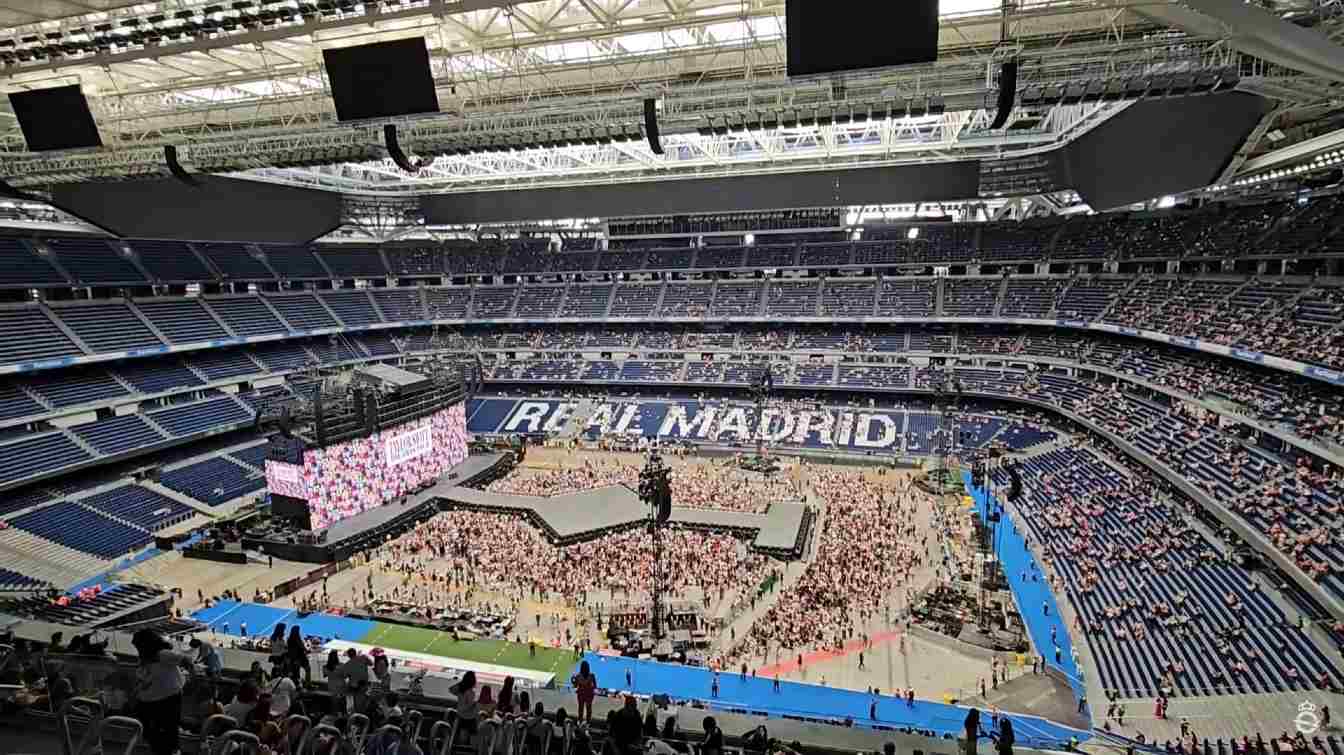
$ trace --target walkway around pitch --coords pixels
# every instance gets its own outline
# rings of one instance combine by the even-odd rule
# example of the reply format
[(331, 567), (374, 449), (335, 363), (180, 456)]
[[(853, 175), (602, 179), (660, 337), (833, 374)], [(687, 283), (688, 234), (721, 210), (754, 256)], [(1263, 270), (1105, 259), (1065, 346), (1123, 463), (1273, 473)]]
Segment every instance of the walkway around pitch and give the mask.
[[(775, 692), (773, 678), (742, 676), (736, 673), (720, 673), (718, 696), (712, 696), (713, 672), (705, 668), (589, 653), (584, 657), (597, 677), (599, 688), (647, 696), (665, 694), (676, 700), (699, 700), (711, 709), (738, 713), (825, 720), (838, 722), (850, 718), (857, 727), (910, 728), (960, 736), (968, 708), (925, 700), (916, 700), (912, 706), (891, 695), (876, 696), (863, 692), (781, 680), (779, 692)], [(1072, 738), (1082, 741), (1091, 737), (1090, 732), (1071, 728), (1036, 717), (1014, 714), (1007, 717), (1012, 720), (1018, 745), (1030, 747), (1056, 747)], [(876, 701), (876, 718), (870, 717), (870, 707)], [(985, 713), (982, 720), (989, 728), (989, 714)], [(627, 671), (631, 684), (626, 685)]]

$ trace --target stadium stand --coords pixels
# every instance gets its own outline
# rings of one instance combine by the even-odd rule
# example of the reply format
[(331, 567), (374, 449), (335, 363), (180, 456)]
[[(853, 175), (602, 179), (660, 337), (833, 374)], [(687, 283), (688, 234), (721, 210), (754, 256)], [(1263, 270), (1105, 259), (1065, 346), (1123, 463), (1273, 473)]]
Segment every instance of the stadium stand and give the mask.
[(127, 241), (141, 264), (151, 276), (159, 281), (169, 283), (213, 280), (216, 276), (206, 266), (187, 243), (179, 241), (134, 239)]
[(97, 285), (145, 282), (145, 277), (121, 251), (114, 249), (106, 240), (93, 238), (56, 238), (48, 241), (48, 247), (58, 262), (76, 284)]
[(50, 257), (38, 254), (24, 241), (11, 238), (0, 238), (0, 286), (58, 285), (67, 283), (66, 278), (50, 263)]
[(171, 344), (197, 342), (230, 337), (228, 332), (206, 311), (199, 300), (190, 299), (182, 300), (137, 300), (134, 305)]
[(264, 263), (256, 257), (248, 246), (235, 243), (201, 243), (193, 246), (220, 272), (222, 279), (243, 281), (252, 280), (269, 280), (275, 277)]
[(95, 351), (112, 352), (163, 345), (162, 341), (136, 315), (128, 304), (65, 305), (51, 310), (82, 341)]

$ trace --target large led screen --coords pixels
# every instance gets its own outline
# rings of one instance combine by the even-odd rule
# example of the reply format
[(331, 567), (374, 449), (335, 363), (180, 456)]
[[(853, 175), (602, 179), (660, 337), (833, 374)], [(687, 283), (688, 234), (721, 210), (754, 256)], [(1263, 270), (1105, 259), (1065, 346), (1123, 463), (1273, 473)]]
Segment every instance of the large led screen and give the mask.
[[(313, 530), (323, 530), (340, 521), (367, 511), (413, 491), (421, 485), (438, 477), (467, 458), (465, 404), (457, 404), (427, 417), (359, 439), (305, 452), (302, 469), (270, 460), (266, 465), (268, 485), (271, 492), (307, 500)], [(292, 484), (295, 469), (300, 476), (298, 488)]]

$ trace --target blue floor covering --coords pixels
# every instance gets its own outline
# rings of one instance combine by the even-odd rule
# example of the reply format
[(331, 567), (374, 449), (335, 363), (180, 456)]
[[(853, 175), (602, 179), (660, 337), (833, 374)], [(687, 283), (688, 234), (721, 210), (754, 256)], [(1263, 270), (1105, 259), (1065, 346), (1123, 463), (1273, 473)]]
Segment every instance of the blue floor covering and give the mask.
[[(694, 699), (703, 701), (712, 709), (812, 719), (842, 720), (851, 717), (857, 727), (912, 728), (959, 736), (968, 708), (918, 699), (912, 707), (892, 696), (879, 695), (876, 720), (869, 717), (873, 696), (863, 692), (781, 680), (781, 692), (774, 693), (772, 679), (742, 677), (734, 673), (721, 674), (718, 698), (711, 698), (712, 672), (706, 668), (663, 663), (589, 653), (584, 657), (597, 677), (598, 687), (633, 692), (640, 695), (666, 694), (680, 700)], [(1017, 743), (1022, 746), (1057, 745), (1074, 737), (1085, 741), (1091, 734), (1035, 717), (1012, 715)], [(625, 686), (626, 670), (631, 674), (632, 687)], [(984, 724), (988, 729), (989, 713), (982, 711)]]
[(242, 624), (246, 624), (248, 636), (268, 636), (276, 625), (282, 622), (289, 626), (298, 625), (305, 636), (352, 641), (359, 641), (370, 633), (376, 626), (376, 622), (327, 614), (313, 613), (300, 617), (294, 610), (250, 603), (242, 603), (224, 600), (214, 606), (197, 611), (191, 617), (208, 625), (213, 631), (241, 637)]

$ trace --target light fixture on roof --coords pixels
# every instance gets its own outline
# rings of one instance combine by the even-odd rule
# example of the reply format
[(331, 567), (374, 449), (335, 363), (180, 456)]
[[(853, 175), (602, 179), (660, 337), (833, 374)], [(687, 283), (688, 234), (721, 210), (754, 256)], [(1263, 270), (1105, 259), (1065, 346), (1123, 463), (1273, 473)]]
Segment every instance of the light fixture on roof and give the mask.
[(919, 236), (920, 230), (918, 226), (911, 226), (907, 232), (907, 239), (912, 240), (916, 240)]

